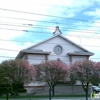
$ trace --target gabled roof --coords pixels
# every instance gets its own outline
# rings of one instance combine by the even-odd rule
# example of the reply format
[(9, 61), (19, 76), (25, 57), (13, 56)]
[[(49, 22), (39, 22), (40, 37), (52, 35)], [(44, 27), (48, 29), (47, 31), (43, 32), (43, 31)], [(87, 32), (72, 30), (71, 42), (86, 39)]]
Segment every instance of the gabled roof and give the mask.
[(66, 54), (71, 55), (81, 55), (79, 54), (84, 55), (86, 55), (91, 56), (95, 54), (91, 52), (82, 47), (70, 40), (66, 38), (61, 35), (62, 34), (61, 31), (60, 31), (58, 26), (57, 26), (55, 31), (54, 34), (53, 32), (54, 36), (48, 39), (36, 44), (29, 47), (20, 51), (16, 58), (20, 58), (21, 57), (26, 53), (30, 53), (43, 54), (50, 54), (50, 52), (48, 52), (41, 50), (34, 49), (30, 50), (32, 48), (46, 42), (57, 37), (59, 37), (69, 42), (79, 48), (83, 50), (83, 52), (78, 51), (80, 52), (76, 51), (78, 52), (70, 52)]
[(27, 48), (25, 49), (29, 49), (39, 45), (48, 41), (56, 37), (60, 37), (65, 40), (76, 46), (81, 49), (85, 51), (86, 52), (91, 52), (89, 51), (77, 44), (67, 38), (66, 38), (63, 36), (58, 34), (58, 35), (52, 37), (39, 43), (38, 43)]

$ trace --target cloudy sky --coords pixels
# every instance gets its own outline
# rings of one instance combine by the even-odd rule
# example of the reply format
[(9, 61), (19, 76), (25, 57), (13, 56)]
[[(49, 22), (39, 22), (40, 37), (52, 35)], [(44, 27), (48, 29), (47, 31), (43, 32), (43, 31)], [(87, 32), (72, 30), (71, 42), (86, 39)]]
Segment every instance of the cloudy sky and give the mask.
[(91, 60), (100, 61), (100, 34), (100, 0), (0, 0), (0, 62), (7, 59), (14, 59), (17, 55), (19, 51), (27, 47), (44, 40), (49, 38), (52, 36), (56, 26), (59, 26), (63, 34), (62, 35), (92, 52), (96, 54), (90, 58)]

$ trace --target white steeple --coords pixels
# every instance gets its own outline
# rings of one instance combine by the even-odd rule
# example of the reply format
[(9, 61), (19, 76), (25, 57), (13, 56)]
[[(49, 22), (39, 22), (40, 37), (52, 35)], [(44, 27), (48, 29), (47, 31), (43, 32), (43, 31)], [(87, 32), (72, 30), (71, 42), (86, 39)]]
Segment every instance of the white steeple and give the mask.
[(55, 32), (53, 32), (53, 34), (54, 36), (59, 35), (61, 35), (62, 34), (60, 30), (59, 31), (59, 26), (56, 26)]

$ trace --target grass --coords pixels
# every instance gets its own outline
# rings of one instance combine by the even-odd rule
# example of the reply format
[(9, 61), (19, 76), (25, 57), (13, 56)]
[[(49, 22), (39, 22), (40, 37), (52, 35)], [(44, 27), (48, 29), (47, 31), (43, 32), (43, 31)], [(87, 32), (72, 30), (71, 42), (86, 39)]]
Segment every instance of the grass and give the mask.
[[(50, 96), (48, 95), (29, 95), (25, 96), (9, 96), (9, 98), (48, 98)], [(85, 97), (85, 95), (55, 95), (57, 96), (53, 96), (53, 98), (67, 98), (65, 97), (70, 98), (71, 97), (72, 98)], [(0, 99), (5, 99), (7, 97), (5, 96), (0, 96)]]

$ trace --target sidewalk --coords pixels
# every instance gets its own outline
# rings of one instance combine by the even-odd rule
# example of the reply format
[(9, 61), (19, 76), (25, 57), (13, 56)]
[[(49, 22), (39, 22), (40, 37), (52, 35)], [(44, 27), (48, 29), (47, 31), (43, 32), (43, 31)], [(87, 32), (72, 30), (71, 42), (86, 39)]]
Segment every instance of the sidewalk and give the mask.
[[(86, 98), (51, 98), (51, 100), (86, 100)], [(37, 98), (27, 98), (23, 99), (25, 98), (19, 98), (21, 99), (17, 98), (15, 99), (7, 99), (10, 100), (49, 100), (49, 98), (43, 98), (45, 99), (41, 98), (43, 99)], [(96, 99), (92, 99), (95, 100), (100, 100), (100, 98), (94, 98)], [(91, 98), (88, 98), (88, 100), (91, 100)], [(5, 99), (0, 99), (1, 100), (7, 100)]]
[[(62, 98), (64, 99), (60, 98), (51, 98), (51, 100), (86, 100), (86, 98)], [(41, 98), (43, 99), (39, 99), (35, 98), (37, 99), (33, 98), (35, 99), (31, 98), (26, 100), (49, 100), (49, 98), (44, 98), (46, 99)], [(100, 100), (100, 98), (94, 98), (96, 99), (92, 99), (95, 100)], [(88, 100), (91, 100), (91, 98), (88, 98)]]
[[(86, 98), (62, 98), (64, 99), (59, 98), (55, 99), (55, 98), (50, 99), (53, 100), (86, 100)], [(48, 99), (29, 99), (32, 100), (50, 100)], [(100, 98), (95, 98), (97, 99), (92, 99), (95, 100), (100, 100)], [(91, 98), (87, 99), (90, 100), (91, 100)], [(27, 98), (27, 100), (28, 100), (28, 99)]]

